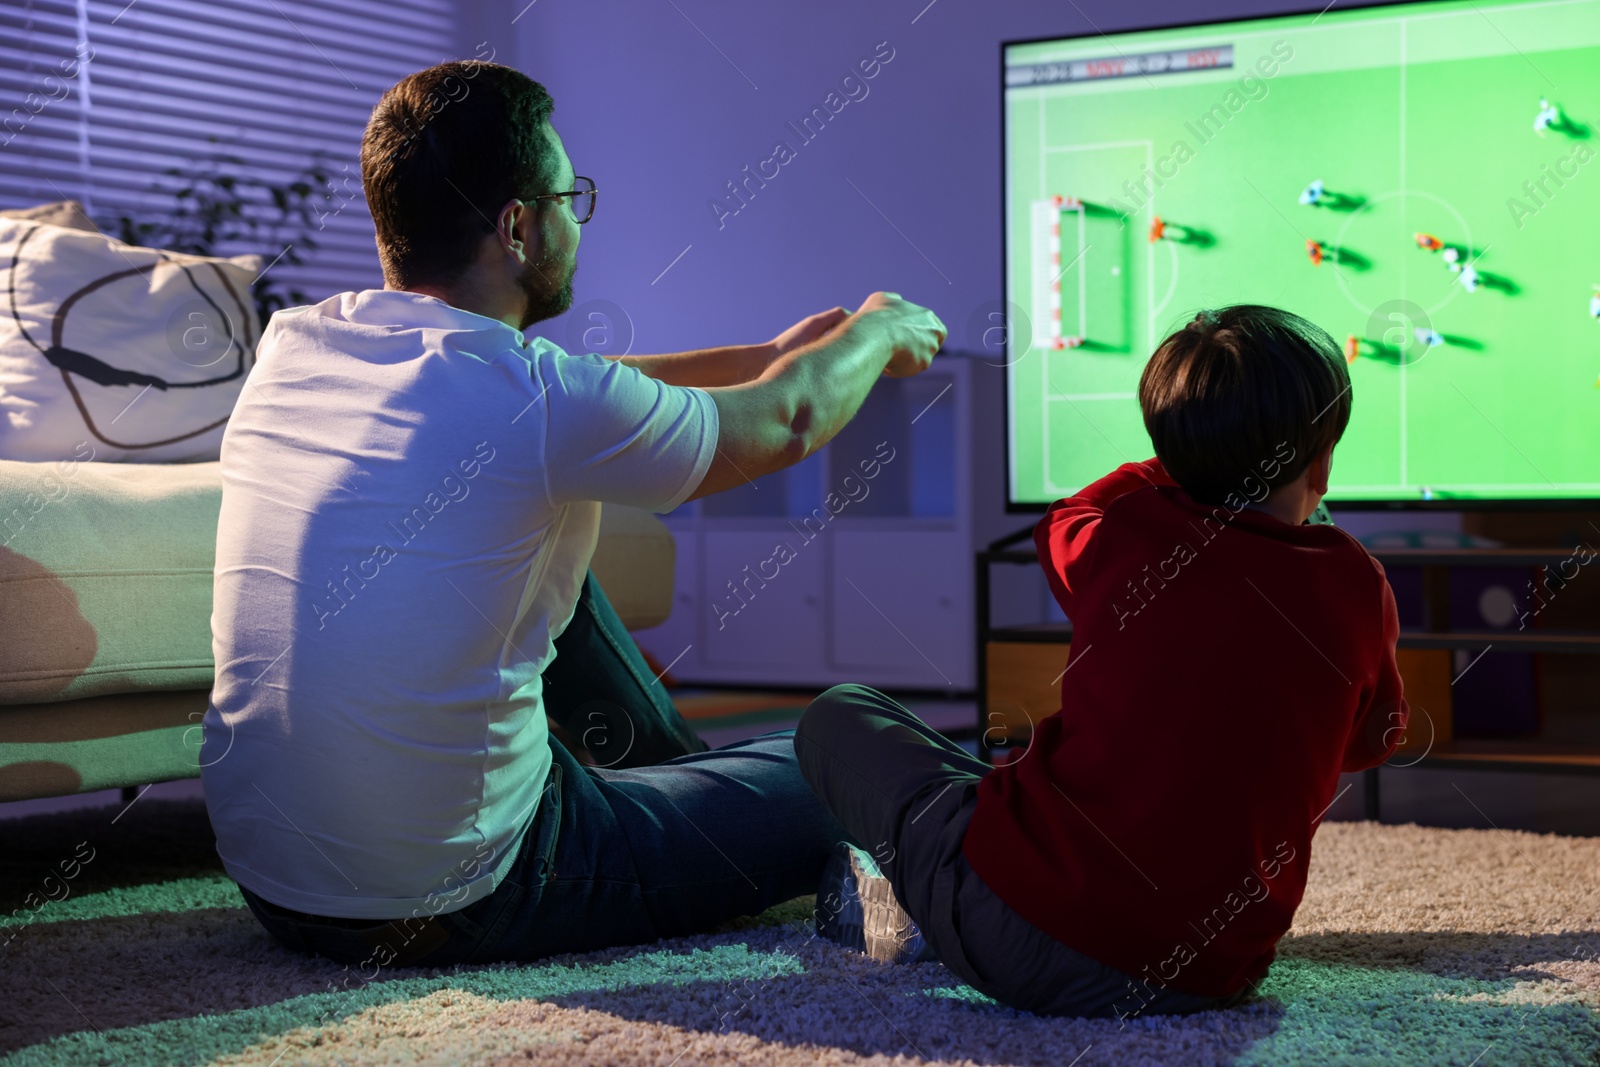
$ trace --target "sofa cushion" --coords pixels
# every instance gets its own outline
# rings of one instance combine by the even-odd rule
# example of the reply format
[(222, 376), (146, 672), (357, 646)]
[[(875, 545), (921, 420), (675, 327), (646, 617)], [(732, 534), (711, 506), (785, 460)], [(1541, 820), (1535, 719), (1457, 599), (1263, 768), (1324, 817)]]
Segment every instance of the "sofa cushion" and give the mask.
[[(56, 702), (108, 694), (210, 688), (214, 675), (210, 626), (217, 522), (221, 504), (220, 463), (166, 464), (107, 464), (76, 457), (49, 463), (0, 462), (0, 704)], [(608, 505), (602, 512), (601, 533), (592, 566), (624, 624), (634, 630), (664, 621), (672, 605), (674, 545), (666, 526), (648, 512)]]
[(195, 777), (200, 773), (201, 723), (209, 702), (209, 689), (187, 691), (123, 694), (59, 703), (0, 707), (0, 802), (61, 795)]
[(50, 463), (0, 462), (0, 704), (39, 702), (145, 690), (210, 689), (213, 678), (210, 620), (216, 529), (221, 497), (220, 464), (106, 464), (72, 458)]
[(589, 567), (628, 630), (644, 629), (658, 625), (666, 620), (673, 606), (675, 566), (675, 542), (664, 524), (650, 511), (607, 503), (602, 510), (598, 542)]
[(249, 289), (262, 264), (259, 255), (225, 259), (185, 255), (131, 246), (103, 234), (26, 219), (0, 217), (0, 264), (9, 298), (0, 304), (0, 459), (51, 461), (72, 455), (79, 446), (89, 446), (96, 461), (170, 462), (215, 460), (219, 454), (221, 435), (251, 366), (260, 329)]

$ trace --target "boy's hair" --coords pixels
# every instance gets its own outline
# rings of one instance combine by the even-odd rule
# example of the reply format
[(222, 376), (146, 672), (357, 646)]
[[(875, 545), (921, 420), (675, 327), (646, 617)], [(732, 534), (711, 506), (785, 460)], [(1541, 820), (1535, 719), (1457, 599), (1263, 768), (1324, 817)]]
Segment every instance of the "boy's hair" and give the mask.
[(410, 75), (389, 89), (374, 108), (362, 140), (361, 169), (365, 197), (375, 225), (378, 250), (386, 280), (401, 287), (427, 282), (448, 284), (471, 263), (484, 237), (493, 231), (492, 217), (506, 201), (548, 191), (557, 163), (555, 151), (546, 139), (543, 128), (554, 107), (546, 88), (516, 69), (499, 64), (470, 60), (445, 62)]
[(1346, 428), (1351, 412), (1351, 384), (1346, 363), (1334, 339), (1317, 325), (1282, 309), (1257, 305), (1238, 305), (1203, 311), (1159, 345), (1143, 371), (1138, 392), (1145, 425), (1163, 467), (1186, 493), (1202, 503), (1217, 504), (1249, 493), (1251, 485), (1272, 490), (1299, 477), (1314, 457), (1335, 446)]

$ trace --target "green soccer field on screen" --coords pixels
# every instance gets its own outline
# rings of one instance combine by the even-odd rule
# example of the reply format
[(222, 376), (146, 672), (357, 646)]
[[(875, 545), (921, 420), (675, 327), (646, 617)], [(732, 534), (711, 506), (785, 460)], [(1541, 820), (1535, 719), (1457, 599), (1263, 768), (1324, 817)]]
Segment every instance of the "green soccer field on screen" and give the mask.
[(1005, 46), (1004, 110), (1009, 489), (1014, 505), (1040, 505), (1076, 491), (1121, 463), (1153, 454), (1135, 396), (1140, 375), (1155, 344), (1202, 308), (1243, 302), (1281, 306), (1326, 328), (1348, 361), (1354, 400), (1351, 423), (1336, 452), (1329, 500), (1387, 502), (1600, 499), (1600, 101), (1600, 0), (1495, 3), (1428, 2)]

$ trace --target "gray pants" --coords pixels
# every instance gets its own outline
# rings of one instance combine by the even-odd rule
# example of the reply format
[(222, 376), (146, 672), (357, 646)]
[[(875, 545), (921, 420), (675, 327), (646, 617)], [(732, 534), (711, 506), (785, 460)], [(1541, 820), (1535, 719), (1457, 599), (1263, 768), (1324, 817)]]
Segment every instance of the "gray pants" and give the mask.
[(865, 686), (841, 685), (827, 691), (810, 704), (796, 729), (795, 746), (801, 772), (833, 815), (878, 862), (900, 902), (949, 971), (980, 992), (1006, 1004), (1042, 1015), (1115, 1016), (1188, 1012), (1226, 1006), (1244, 997), (1208, 997), (1152, 986), (1073, 950), (1021, 918), (988, 889), (963, 858), (961, 844), (975, 805), (977, 781), (992, 768), (943, 737), (889, 697)]

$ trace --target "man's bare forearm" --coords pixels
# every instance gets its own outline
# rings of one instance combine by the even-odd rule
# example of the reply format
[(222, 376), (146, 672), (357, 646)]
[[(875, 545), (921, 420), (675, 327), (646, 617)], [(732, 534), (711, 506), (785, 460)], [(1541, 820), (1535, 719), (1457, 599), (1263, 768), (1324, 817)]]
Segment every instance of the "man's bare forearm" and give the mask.
[(804, 451), (807, 456), (828, 442), (856, 413), (893, 354), (890, 338), (867, 323), (852, 318), (836, 331), (774, 361), (762, 378), (786, 396), (795, 413), (794, 422), (805, 443)]
[(884, 373), (901, 378), (923, 371), (947, 336), (943, 325), (931, 311), (905, 301), (893, 293), (874, 292), (854, 315), (839, 309), (810, 318), (778, 339), (781, 352), (755, 380), (708, 391), (718, 410), (719, 444), (706, 474), (691, 499), (718, 492), (795, 463), (821, 448), (854, 416), (874, 384)]
[(669, 385), (706, 388), (739, 385), (756, 379), (765, 372), (776, 354), (771, 342), (765, 344), (728, 346), (654, 355), (629, 355), (615, 358), (620, 362)]
[(708, 391), (719, 412), (719, 445), (707, 474), (690, 499), (719, 492), (796, 463), (827, 443), (856, 410), (890, 358), (890, 345), (868, 327), (852, 329), (848, 325), (815, 342), (778, 357), (757, 380)]

